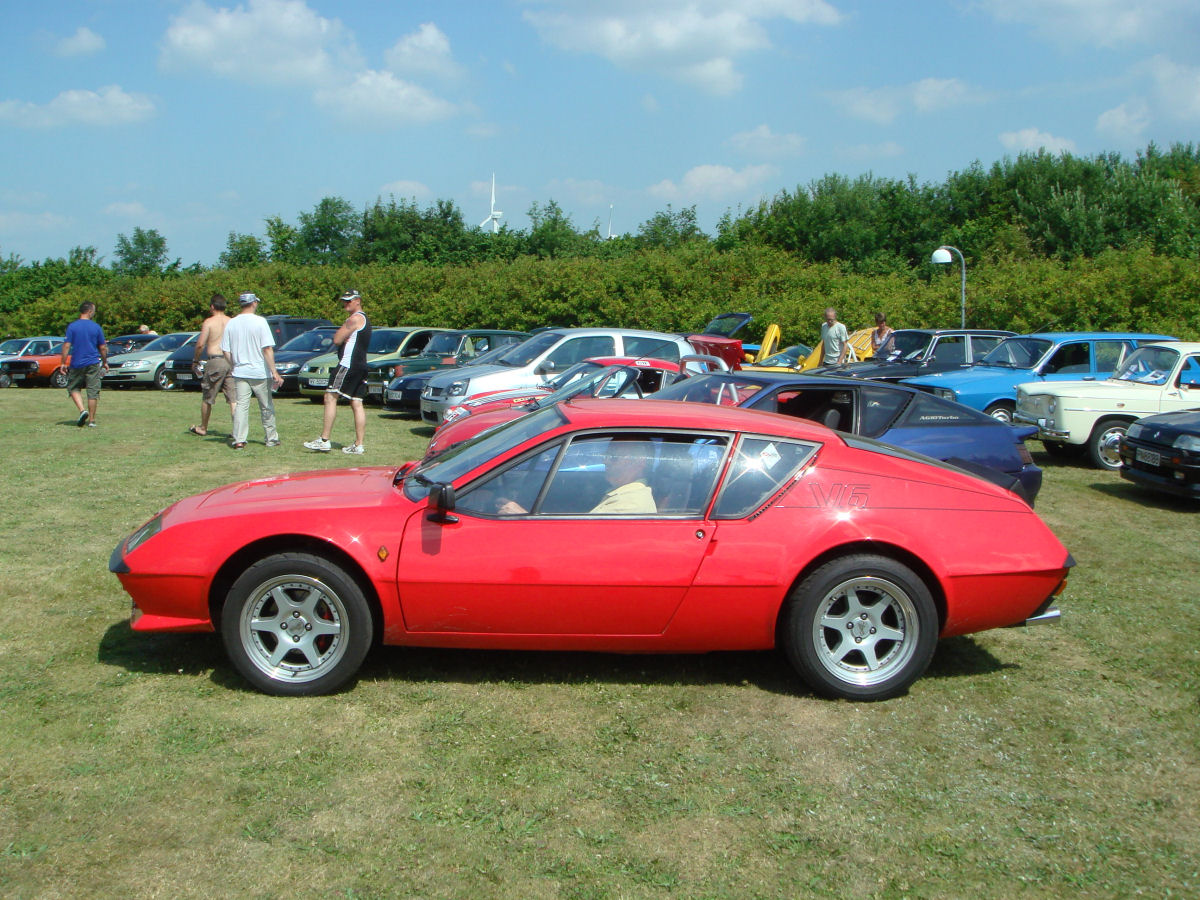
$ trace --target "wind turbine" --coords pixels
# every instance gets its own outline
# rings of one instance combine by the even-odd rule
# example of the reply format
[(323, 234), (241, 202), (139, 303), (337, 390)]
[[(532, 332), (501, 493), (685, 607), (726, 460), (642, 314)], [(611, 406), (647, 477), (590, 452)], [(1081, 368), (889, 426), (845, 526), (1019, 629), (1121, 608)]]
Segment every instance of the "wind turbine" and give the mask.
[(490, 221), (493, 235), (499, 232), (499, 220), (504, 213), (496, 209), (495, 177), (493, 172), (492, 178), (490, 215), (479, 225), (482, 228), (486, 227)]
[(607, 235), (606, 239), (610, 240), (614, 237), (612, 229), (613, 204), (610, 204), (610, 213), (608, 222)]

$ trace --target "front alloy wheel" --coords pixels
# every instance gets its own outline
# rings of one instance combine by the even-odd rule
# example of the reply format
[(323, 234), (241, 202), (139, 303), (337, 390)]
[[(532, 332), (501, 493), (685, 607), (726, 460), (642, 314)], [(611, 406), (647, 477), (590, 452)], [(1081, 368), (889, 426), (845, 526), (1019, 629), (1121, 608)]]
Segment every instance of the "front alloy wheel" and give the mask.
[(1102, 421), (1095, 426), (1088, 442), (1088, 454), (1091, 461), (1096, 467), (1111, 471), (1119, 470), (1123, 466), (1119, 452), (1120, 442), (1128, 427), (1128, 422), (1109, 419)]
[(939, 628), (937, 612), (927, 586), (911, 569), (889, 558), (871, 555), (856, 555), (834, 560), (815, 571), (795, 589), (784, 622), (783, 639), (789, 660), (813, 690), (826, 696), (860, 700), (882, 700), (902, 694), (928, 666), (935, 648)]
[(171, 390), (175, 387), (174, 383), (166, 373), (164, 364), (155, 371), (153, 378), (155, 384), (159, 389), (164, 391)]
[(67, 387), (69, 380), (67, 373), (62, 370), (56, 370), (51, 375), (49, 379), (49, 383), (52, 388), (63, 389)]
[(352, 677), (358, 669), (371, 643), (373, 624), (368, 606), (359, 585), (333, 562), (308, 554), (286, 553), (264, 559), (247, 569), (232, 587), (225, 602), (222, 619), (222, 636), (227, 652), (238, 671), (259, 690), (276, 695), (317, 695), (334, 691)]

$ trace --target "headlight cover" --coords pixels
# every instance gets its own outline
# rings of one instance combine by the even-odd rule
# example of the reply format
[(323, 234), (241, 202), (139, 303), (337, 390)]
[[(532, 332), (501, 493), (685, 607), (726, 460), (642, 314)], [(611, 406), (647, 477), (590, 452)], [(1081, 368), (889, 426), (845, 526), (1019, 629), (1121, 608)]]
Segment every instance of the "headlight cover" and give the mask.
[(162, 513), (159, 513), (134, 532), (125, 542), (125, 554), (132, 553), (135, 549), (155, 535), (162, 529)]
[(449, 387), (447, 391), (447, 396), (463, 396), (466, 392), (468, 382), (464, 381), (454, 381)]
[(1200, 436), (1184, 434), (1177, 437), (1173, 443), (1173, 448), (1191, 452), (1200, 452)]
[(1126, 437), (1131, 439), (1138, 438), (1144, 430), (1144, 426), (1136, 422), (1129, 425), (1126, 431)]

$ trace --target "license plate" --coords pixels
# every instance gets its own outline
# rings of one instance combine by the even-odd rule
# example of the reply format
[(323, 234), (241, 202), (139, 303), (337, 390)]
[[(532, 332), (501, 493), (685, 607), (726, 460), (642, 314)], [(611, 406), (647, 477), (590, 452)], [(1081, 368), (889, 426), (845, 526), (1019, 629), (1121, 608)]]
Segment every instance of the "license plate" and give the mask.
[(183, 373), (175, 373), (173, 377), (178, 381), (189, 381), (193, 380), (193, 376), (191, 374)]
[(26, 375), (23, 373), (15, 373), (11, 376), (13, 380), (22, 380), (26, 378)]
[(388, 400), (399, 400), (403, 399), (403, 392), (398, 390), (388, 390), (386, 395)]
[(380, 385), (370, 385), (370, 383), (367, 387), (367, 391), (368, 395), (382, 394), (384, 388)]
[(1137, 462), (1156, 467), (1161, 465), (1161, 455), (1159, 452), (1136, 447), (1135, 452), (1135, 458)]
[(310, 379), (308, 382), (308, 386), (311, 388), (322, 387), (328, 387), (328, 379)]

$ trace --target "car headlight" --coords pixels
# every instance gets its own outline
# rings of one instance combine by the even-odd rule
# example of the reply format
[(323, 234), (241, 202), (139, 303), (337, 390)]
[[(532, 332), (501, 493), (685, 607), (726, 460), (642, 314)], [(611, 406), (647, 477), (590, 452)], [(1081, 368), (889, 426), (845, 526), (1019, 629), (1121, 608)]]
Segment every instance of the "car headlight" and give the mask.
[(1129, 425), (1126, 431), (1126, 437), (1131, 439), (1138, 438), (1142, 433), (1145, 427), (1136, 422)]
[(135, 361), (128, 361), (122, 364), (121, 368), (127, 370), (148, 370), (150, 367), (150, 360), (137, 360)]
[(935, 396), (952, 401), (956, 401), (956, 395), (954, 391), (950, 389), (940, 388), (935, 388), (933, 392)]
[(294, 362), (289, 363), (284, 363), (277, 365), (277, 371), (281, 374), (291, 374), (297, 372), (299, 368), (299, 364)]
[(160, 513), (147, 522), (133, 533), (126, 541), (125, 546), (125, 554), (131, 553), (139, 546), (144, 543), (159, 532), (162, 526), (162, 514)]
[(1173, 443), (1174, 448), (1186, 451), (1195, 452), (1200, 452), (1200, 437), (1193, 435), (1185, 435), (1178, 436)]
[(422, 389), (420, 396), (424, 399), (432, 399), (433, 395), (433, 389), (431, 386), (427, 386)]
[(469, 382), (463, 381), (456, 381), (451, 383), (447, 391), (447, 396), (461, 396), (465, 394)]

